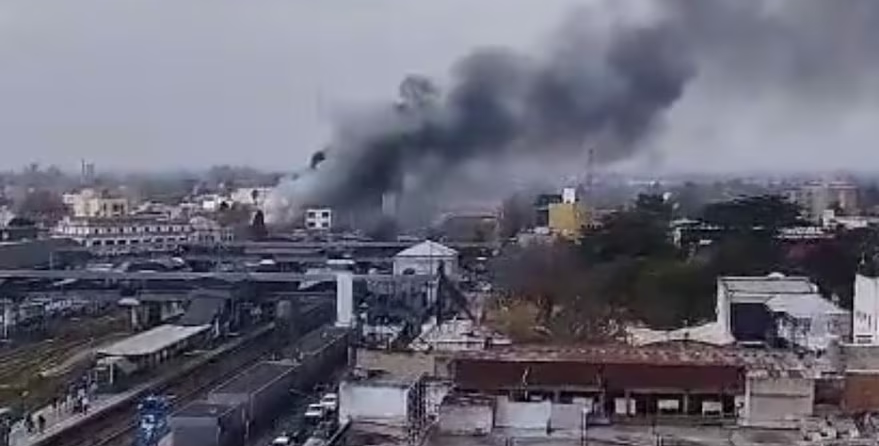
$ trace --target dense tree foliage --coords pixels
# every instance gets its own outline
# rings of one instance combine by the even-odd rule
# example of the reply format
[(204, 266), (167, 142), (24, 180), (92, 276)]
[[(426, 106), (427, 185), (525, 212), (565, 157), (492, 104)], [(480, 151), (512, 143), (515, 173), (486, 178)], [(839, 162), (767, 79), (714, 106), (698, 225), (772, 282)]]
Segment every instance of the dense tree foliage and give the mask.
[(695, 253), (682, 251), (670, 242), (669, 225), (675, 210), (662, 196), (642, 194), (631, 207), (607, 216), (598, 228), (585, 229), (578, 244), (566, 242), (511, 248), (500, 256), (491, 267), (496, 282), (506, 300), (517, 298), (536, 306), (536, 321), (554, 336), (572, 340), (598, 340), (616, 336), (621, 323), (644, 323), (655, 328), (674, 328), (702, 323), (714, 319), (716, 278), (725, 275), (764, 275), (774, 271), (804, 274), (812, 277), (827, 296), (840, 296), (843, 306), (850, 305), (853, 279), (861, 253), (869, 246), (876, 246), (876, 232), (872, 230), (849, 231), (819, 242), (797, 243), (785, 242), (777, 237), (781, 228), (802, 224), (797, 207), (776, 196), (759, 196), (709, 204), (701, 211), (705, 222), (720, 230), (715, 242)]
[(16, 203), (14, 210), (19, 216), (33, 220), (43, 221), (51, 223), (60, 219), (69, 211), (63, 202), (61, 196), (48, 190), (40, 189), (28, 192), (23, 199)]

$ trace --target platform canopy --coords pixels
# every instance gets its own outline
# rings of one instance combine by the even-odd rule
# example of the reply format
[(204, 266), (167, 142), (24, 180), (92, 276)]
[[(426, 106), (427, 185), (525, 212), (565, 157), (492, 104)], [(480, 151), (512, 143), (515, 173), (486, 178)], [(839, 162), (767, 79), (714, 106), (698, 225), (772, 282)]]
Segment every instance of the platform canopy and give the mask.
[(122, 340), (98, 350), (99, 355), (129, 357), (150, 355), (164, 350), (210, 329), (210, 325), (192, 326), (162, 325)]

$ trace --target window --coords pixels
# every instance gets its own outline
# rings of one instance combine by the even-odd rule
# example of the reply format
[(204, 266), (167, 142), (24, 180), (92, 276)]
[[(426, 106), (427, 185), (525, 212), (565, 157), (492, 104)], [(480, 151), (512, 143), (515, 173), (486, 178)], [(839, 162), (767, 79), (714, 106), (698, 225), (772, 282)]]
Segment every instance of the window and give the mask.
[(306, 227), (309, 228), (315, 228), (316, 226), (316, 222), (312, 221), (308, 221), (307, 223), (306, 221)]
[(307, 217), (312, 219), (317, 217), (317, 212), (312, 210), (311, 210), (307, 212)]
[(330, 212), (325, 210), (321, 213), (321, 217), (326, 219), (330, 217)]

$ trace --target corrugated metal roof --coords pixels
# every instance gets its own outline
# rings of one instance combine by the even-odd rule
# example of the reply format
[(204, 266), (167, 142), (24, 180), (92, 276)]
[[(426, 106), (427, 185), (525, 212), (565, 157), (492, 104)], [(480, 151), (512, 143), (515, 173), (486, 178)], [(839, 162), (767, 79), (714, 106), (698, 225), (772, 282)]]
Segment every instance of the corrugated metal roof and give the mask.
[(260, 362), (239, 374), (230, 380), (213, 390), (211, 394), (228, 394), (251, 393), (260, 389), (273, 382), (280, 377), (290, 373), (295, 367), (291, 365), (287, 364), (267, 362)]
[(197, 401), (183, 407), (182, 409), (174, 414), (175, 417), (219, 417), (235, 409), (235, 406), (228, 405), (203, 401)]
[(734, 300), (737, 294), (752, 295), (802, 294), (816, 293), (817, 289), (808, 277), (794, 276), (773, 276), (739, 277), (729, 276), (718, 279)]
[(588, 346), (528, 346), (516, 345), (508, 347), (500, 347), (479, 351), (463, 351), (450, 354), (452, 359), (483, 360), (503, 362), (537, 362), (546, 363), (561, 362), (603, 365), (616, 364), (656, 365), (665, 366), (673, 365), (714, 366), (742, 366), (754, 370), (764, 370), (775, 371), (801, 369), (803, 364), (790, 352), (717, 347), (693, 343), (681, 343), (667, 346), (636, 347), (622, 344), (618, 345)]
[(686, 389), (694, 391), (706, 391), (737, 390), (742, 388), (744, 380), (744, 369), (739, 366), (696, 366), (629, 364), (617, 364), (601, 365), (576, 362), (512, 362), (461, 360), (454, 363), (454, 379), (457, 386), (462, 389), (491, 390), (529, 387), (554, 388), (564, 387), (595, 388), (602, 386), (612, 390), (636, 389)]
[(443, 257), (458, 256), (458, 251), (438, 243), (428, 240), (406, 249), (396, 254), (395, 257), (422, 257), (426, 258), (435, 257)]
[(775, 296), (766, 303), (767, 307), (773, 312), (778, 313), (784, 313), (797, 318), (808, 318), (820, 315), (844, 315), (849, 313), (816, 293), (812, 294), (794, 295), (787, 294)]
[(216, 316), (218, 315), (225, 304), (225, 300), (221, 298), (209, 297), (198, 297), (191, 300), (184, 314), (177, 323), (177, 325), (186, 326), (199, 326), (212, 324)]
[(210, 326), (203, 326), (185, 327), (173, 325), (162, 325), (152, 329), (135, 335), (98, 350), (99, 354), (111, 356), (140, 356), (152, 354), (174, 345), (208, 330)]
[(846, 373), (844, 382), (843, 401), (842, 406), (845, 411), (849, 413), (872, 412), (879, 410), (879, 374), (873, 373)]

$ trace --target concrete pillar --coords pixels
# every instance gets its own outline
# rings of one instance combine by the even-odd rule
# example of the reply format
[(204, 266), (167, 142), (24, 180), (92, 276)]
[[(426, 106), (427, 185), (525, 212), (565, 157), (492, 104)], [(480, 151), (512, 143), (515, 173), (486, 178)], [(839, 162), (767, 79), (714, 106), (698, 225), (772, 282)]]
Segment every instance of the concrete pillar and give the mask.
[(14, 304), (11, 302), (3, 302), (3, 321), (2, 334), (3, 338), (8, 338), (12, 327), (13, 310)]
[(135, 330), (139, 329), (140, 325), (139, 316), (139, 306), (130, 306), (130, 321), (132, 329)]
[(336, 306), (337, 312), (336, 327), (352, 327), (354, 318), (353, 283), (353, 274), (348, 271), (340, 271), (336, 273), (336, 282), (337, 286), (336, 295)]

